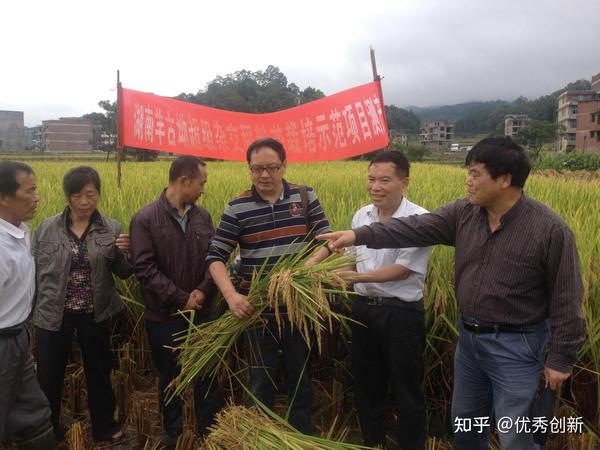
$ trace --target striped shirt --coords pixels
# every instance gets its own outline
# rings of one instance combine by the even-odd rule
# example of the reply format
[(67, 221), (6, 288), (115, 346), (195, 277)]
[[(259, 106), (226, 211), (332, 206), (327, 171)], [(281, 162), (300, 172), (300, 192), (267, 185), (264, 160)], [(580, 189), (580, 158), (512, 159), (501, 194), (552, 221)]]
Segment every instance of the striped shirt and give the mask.
[(281, 256), (296, 254), (302, 250), (311, 239), (308, 235), (313, 236), (330, 231), (330, 225), (312, 187), (307, 187), (308, 204), (308, 220), (306, 219), (298, 185), (290, 184), (283, 180), (284, 189), (281, 197), (274, 203), (263, 200), (254, 186), (230, 202), (222, 215), (220, 223), (210, 247), (207, 259), (208, 264), (218, 261), (226, 263), (239, 244), (241, 262), (238, 271), (241, 281), (239, 292), (246, 295), (252, 275), (266, 262), (265, 270), (268, 272)]
[(425, 246), (441, 244), (455, 247), (455, 291), (461, 314), (483, 325), (522, 325), (533, 324), (549, 319), (552, 332), (546, 366), (562, 372), (569, 372), (585, 339), (585, 324), (582, 311), (583, 285), (574, 235), (563, 220), (545, 205), (527, 197), (523, 194), (513, 207), (502, 216), (500, 225), (493, 233), (490, 229), (486, 210), (464, 199), (453, 202), (441, 207), (432, 213), (392, 219), (355, 229), (356, 244), (376, 248)]

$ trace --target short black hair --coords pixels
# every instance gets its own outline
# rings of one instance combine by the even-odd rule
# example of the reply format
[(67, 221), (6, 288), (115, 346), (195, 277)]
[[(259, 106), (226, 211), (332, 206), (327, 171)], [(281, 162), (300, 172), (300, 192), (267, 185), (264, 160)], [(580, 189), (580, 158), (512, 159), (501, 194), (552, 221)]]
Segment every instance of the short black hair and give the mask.
[(63, 178), (63, 190), (67, 198), (81, 191), (89, 183), (93, 184), (97, 191), (100, 193), (101, 189), (101, 183), (99, 174), (95, 169), (89, 166), (79, 166), (68, 171)]
[(281, 162), (284, 162), (286, 159), (286, 150), (281, 142), (273, 138), (267, 137), (269, 138), (264, 138), (258, 139), (251, 143), (247, 150), (247, 162), (250, 163), (251, 155), (261, 147), (266, 147), (270, 148), (276, 152)]
[(175, 182), (179, 177), (184, 176), (193, 179), (198, 176), (199, 170), (198, 166), (205, 167), (206, 163), (202, 158), (190, 155), (184, 155), (176, 158), (171, 164), (169, 171), (169, 183)]
[(34, 172), (30, 166), (24, 163), (5, 160), (7, 161), (0, 161), (0, 195), (13, 197), (20, 186), (16, 179), (17, 172), (23, 172), (27, 174), (33, 174)]
[(467, 167), (474, 163), (484, 164), (493, 180), (502, 175), (511, 174), (511, 186), (523, 187), (531, 170), (531, 166), (528, 158), (522, 147), (509, 137), (490, 137), (480, 141), (471, 149), (467, 155), (465, 163)]
[(410, 164), (407, 158), (403, 153), (398, 151), (386, 150), (387, 151), (382, 151), (376, 154), (370, 162), (369, 167), (376, 163), (393, 163), (397, 174), (400, 178), (409, 176), (410, 168)]

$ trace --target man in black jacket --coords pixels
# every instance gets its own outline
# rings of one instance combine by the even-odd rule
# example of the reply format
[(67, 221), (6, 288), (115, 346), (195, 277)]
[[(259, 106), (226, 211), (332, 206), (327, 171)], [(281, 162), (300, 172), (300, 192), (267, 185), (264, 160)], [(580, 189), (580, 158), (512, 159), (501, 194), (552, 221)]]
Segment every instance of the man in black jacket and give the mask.
[[(191, 156), (183, 156), (173, 161), (169, 173), (169, 184), (157, 200), (141, 209), (132, 219), (130, 230), (132, 256), (145, 307), (145, 322), (154, 363), (159, 373), (161, 408), (165, 430), (162, 442), (169, 447), (173, 446), (182, 430), (182, 403), (180, 398), (174, 398), (166, 404), (165, 389), (179, 372), (176, 353), (166, 348), (175, 345), (173, 335), (187, 329), (187, 321), (178, 311), (194, 311), (197, 322), (211, 320), (211, 302), (215, 287), (208, 275), (205, 259), (214, 230), (209, 212), (195, 204), (204, 191), (207, 175), (206, 165), (202, 159)], [(194, 395), (198, 432), (203, 435), (224, 402), (215, 382), (211, 386), (209, 380), (199, 379), (196, 383)]]

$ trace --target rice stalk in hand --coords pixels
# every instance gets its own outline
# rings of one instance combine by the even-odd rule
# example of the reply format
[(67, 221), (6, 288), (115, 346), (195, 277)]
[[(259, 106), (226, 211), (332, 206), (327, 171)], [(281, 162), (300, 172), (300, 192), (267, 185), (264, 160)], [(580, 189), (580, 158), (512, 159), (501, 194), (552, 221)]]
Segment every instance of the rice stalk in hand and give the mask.
[(284, 310), (287, 314), (287, 319), (301, 334), (308, 346), (312, 347), (314, 335), (320, 353), (321, 334), (331, 328), (332, 320), (343, 322), (351, 319), (331, 309), (328, 300), (328, 294), (337, 294), (345, 297), (349, 294), (344, 279), (334, 272), (353, 263), (352, 257), (344, 254), (332, 254), (322, 261), (312, 265), (307, 265), (306, 261), (312, 254), (314, 250), (305, 249), (297, 254), (282, 256), (267, 273), (265, 264), (255, 273), (251, 281), (248, 298), (254, 309), (253, 316), (239, 321), (228, 311), (216, 320), (199, 325), (193, 324), (193, 316), (184, 315), (189, 323), (188, 329), (178, 336), (179, 345), (172, 350), (178, 351), (181, 371), (178, 377), (174, 379), (169, 388), (172, 396), (181, 394), (196, 377), (210, 377), (213, 381), (224, 371), (229, 369), (228, 359), (234, 352), (235, 344), (244, 331), (263, 322), (262, 313), (273, 310), (278, 329), (282, 331), (284, 324)]

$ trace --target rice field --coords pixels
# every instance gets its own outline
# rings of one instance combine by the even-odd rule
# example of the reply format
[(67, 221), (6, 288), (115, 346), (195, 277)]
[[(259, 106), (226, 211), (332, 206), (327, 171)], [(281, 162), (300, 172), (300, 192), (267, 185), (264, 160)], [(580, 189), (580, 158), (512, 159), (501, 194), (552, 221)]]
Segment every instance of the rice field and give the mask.
[[(588, 339), (580, 353), (570, 388), (565, 390), (556, 415), (584, 417), (584, 434), (554, 434), (547, 449), (600, 449), (597, 432), (600, 428), (600, 237), (600, 180), (533, 175), (527, 183), (526, 194), (546, 203), (565, 219), (577, 237), (585, 288), (584, 311), (588, 329)], [(425, 391), (427, 400), (430, 450), (452, 448), (447, 439), (452, 434), (449, 421), (452, 378), (452, 354), (456, 336), (455, 324), (458, 313), (453, 290), (453, 248), (436, 247), (431, 258), (426, 293), (426, 318), (428, 329)], [(128, 424), (128, 435), (142, 448), (153, 448), (153, 437), (159, 433), (155, 388), (150, 360), (140, 319), (141, 310), (134, 280), (119, 284), (122, 294), (129, 300), (125, 324), (120, 325), (115, 343), (119, 358), (115, 375), (119, 419)], [(369, 202), (366, 190), (366, 161), (289, 165), (286, 180), (313, 186), (334, 229), (348, 229), (354, 211)], [(169, 162), (123, 163), (123, 188), (116, 188), (116, 169), (114, 163), (92, 162), (93, 166), (100, 172), (103, 184), (99, 209), (105, 214), (118, 220), (127, 228), (134, 212), (157, 197), (167, 182)], [(315, 375), (316, 395), (314, 423), (323, 436), (343, 436), (348, 442), (361, 443), (352, 406), (347, 348), (343, 337), (336, 342), (338, 349), (331, 366)], [(407, 197), (430, 210), (464, 195), (465, 170), (459, 168), (424, 164), (413, 164)], [(214, 162), (208, 164), (208, 184), (200, 203), (211, 213), (215, 227), (228, 200), (250, 186), (248, 170), (244, 163)], [(63, 209), (65, 205), (61, 183), (63, 174), (70, 168), (82, 164), (73, 162), (31, 162), (37, 176), (41, 200), (33, 225)], [(70, 365), (65, 391), (65, 413), (84, 411), (85, 388), (78, 363)], [(84, 415), (72, 425), (71, 442), (79, 442), (77, 448), (85, 448), (86, 419)], [(179, 448), (190, 448), (195, 445), (191, 432), (193, 411), (186, 407), (186, 430)], [(239, 391), (232, 387), (234, 397), (239, 397)]]

